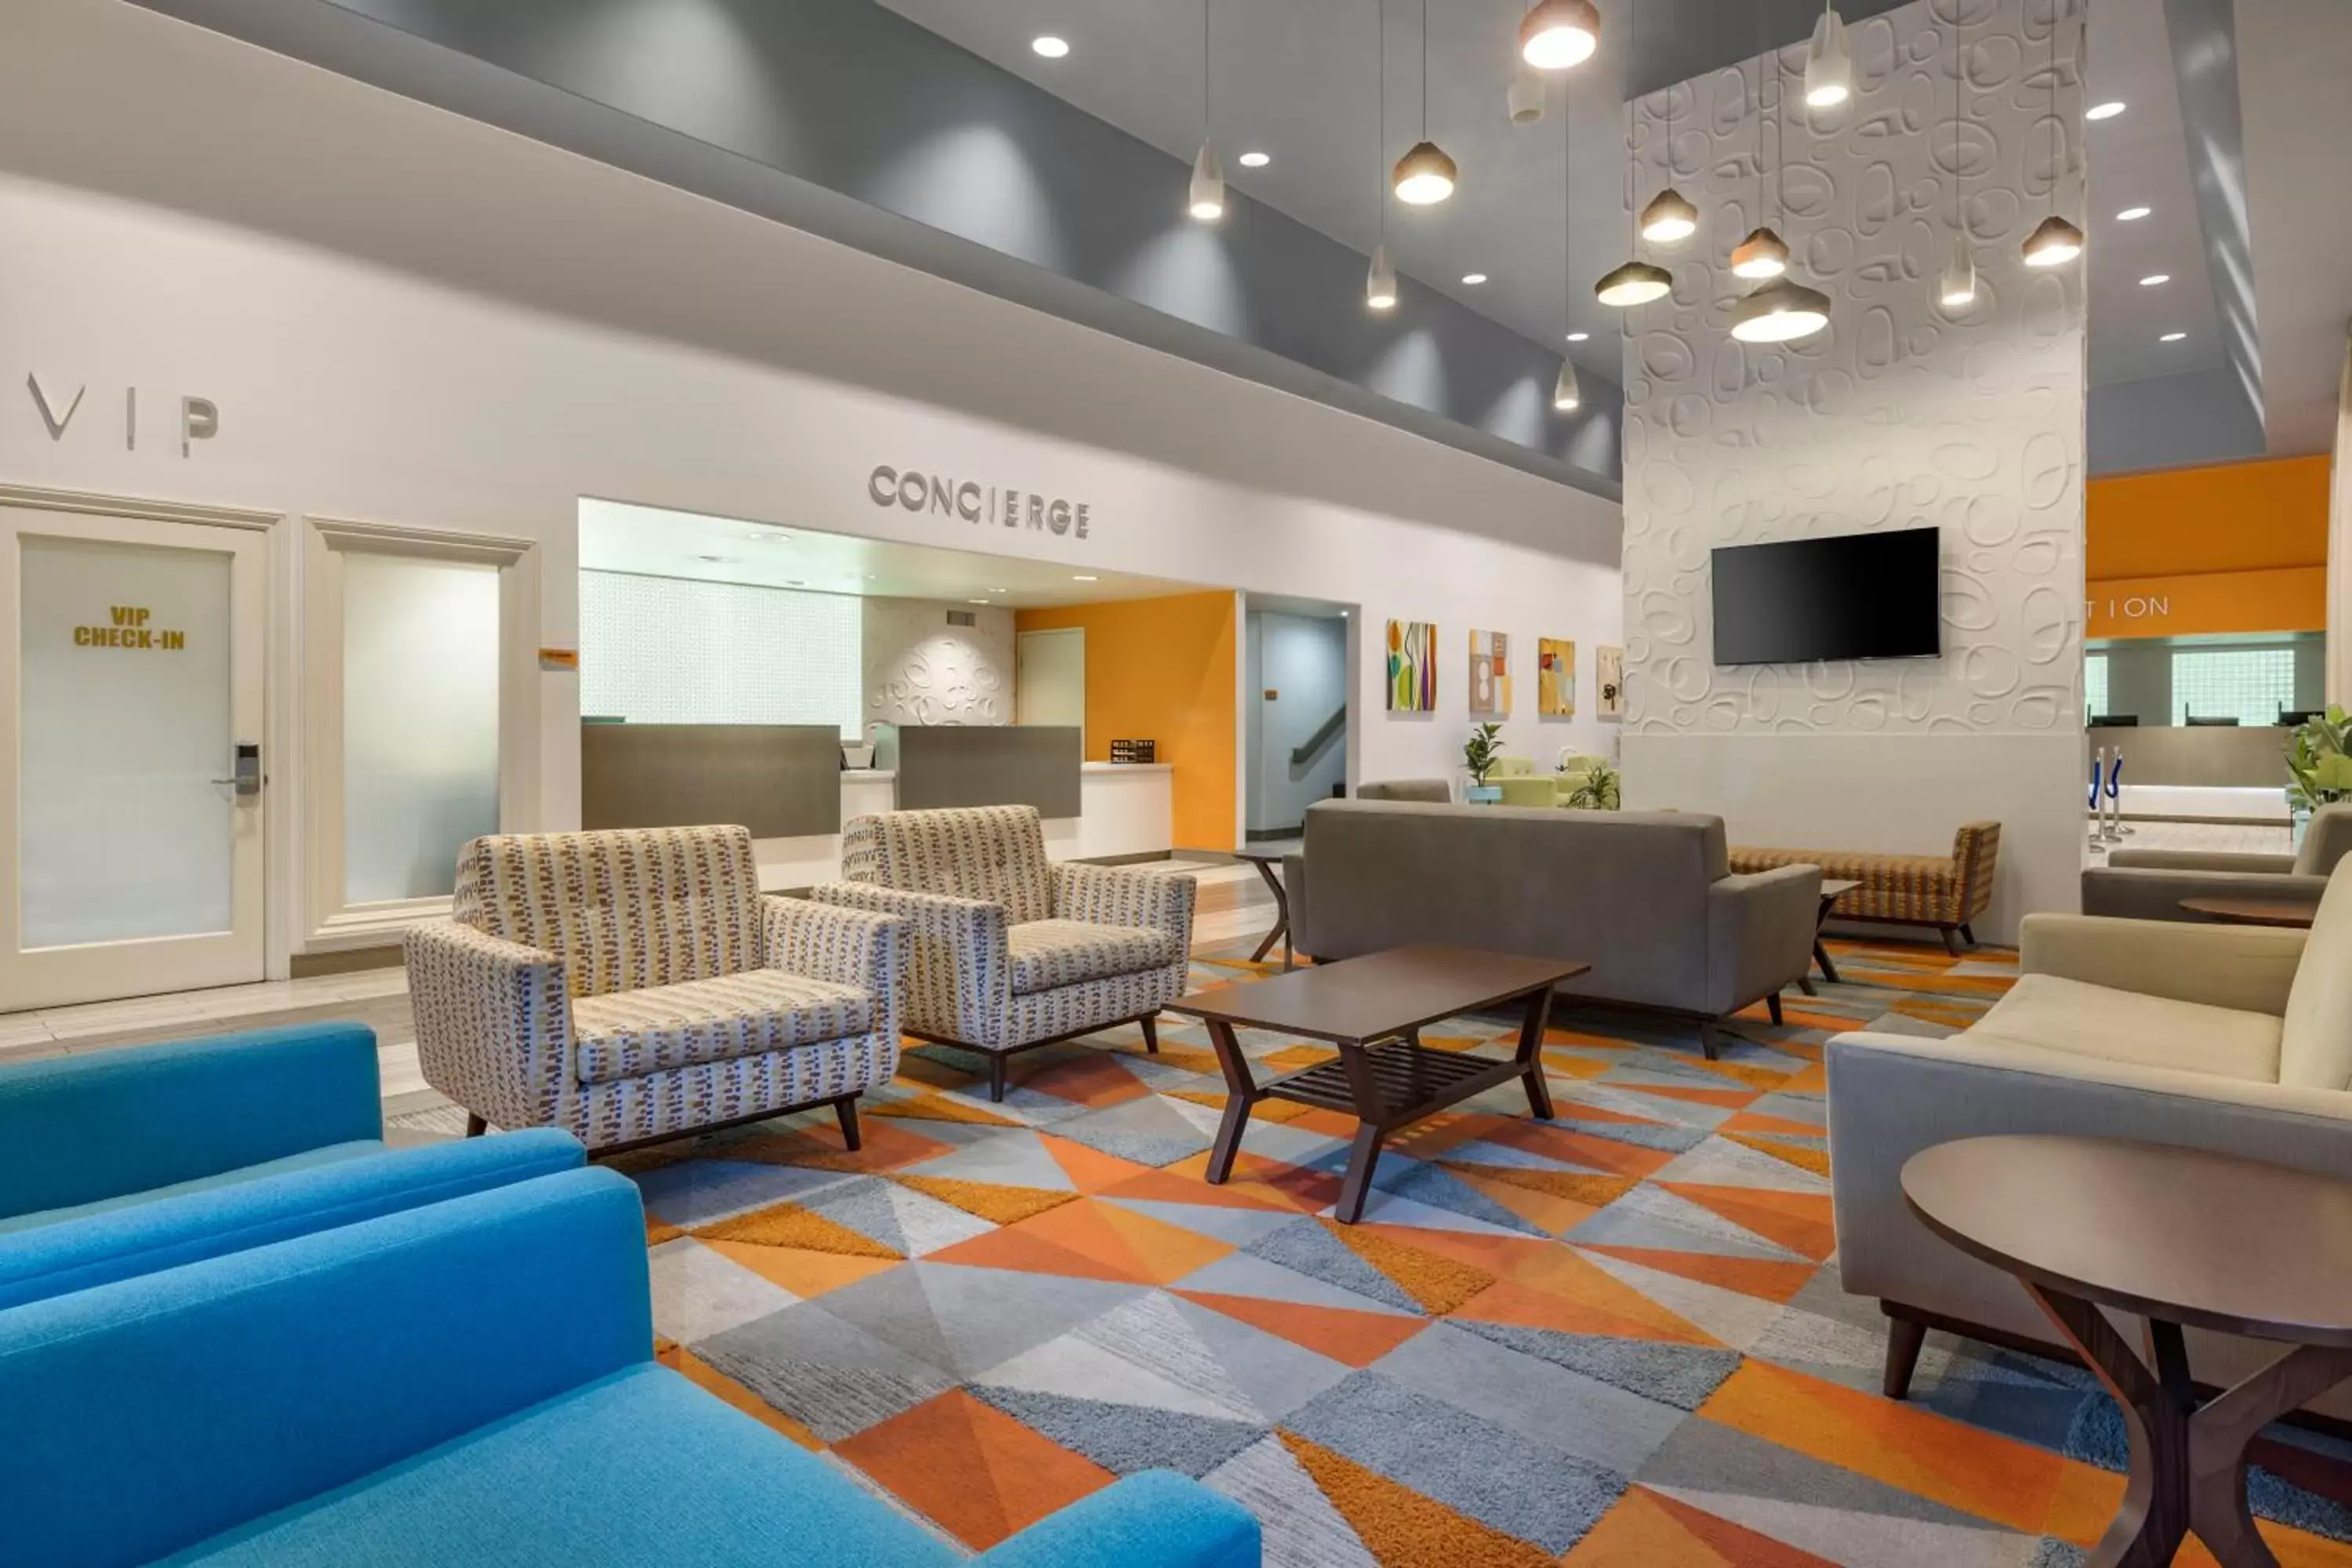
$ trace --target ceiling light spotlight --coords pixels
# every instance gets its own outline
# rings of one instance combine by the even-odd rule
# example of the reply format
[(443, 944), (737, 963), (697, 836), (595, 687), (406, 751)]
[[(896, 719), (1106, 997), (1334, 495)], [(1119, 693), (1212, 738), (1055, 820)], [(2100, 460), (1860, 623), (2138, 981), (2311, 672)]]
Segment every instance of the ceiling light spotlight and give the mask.
[(1378, 312), (1391, 310), (1397, 302), (1397, 283), (1396, 277), (1384, 244), (1375, 247), (1367, 277), (1366, 301), (1367, 307)]
[(2064, 218), (2053, 215), (2042, 221), (2024, 243), (2022, 249), (2023, 259), (2029, 267), (2053, 268), (2072, 262), (2081, 255), (2084, 247), (2084, 236), (2079, 228)]
[(2123, 222), (2133, 222), (2141, 220), (2150, 216), (2152, 209), (2146, 205), (2137, 205), (2123, 209), (2116, 214), (2117, 220)]
[(1566, 341), (1572, 342), (1580, 342), (1588, 341), (1591, 335), (1588, 331), (1578, 331), (1566, 333)]
[(1074, 574), (1072, 580), (1077, 582), (1095, 582), (1099, 580), (1097, 574)]
[(1471, 272), (1464, 275), (1461, 280), (1465, 286), (1477, 286), (1486, 283), (1489, 276), (1482, 272)]
[(1676, 244), (1696, 233), (1698, 215), (1696, 206), (1670, 186), (1659, 192), (1643, 210), (1639, 222), (1641, 236), (1654, 243), (1664, 245)]
[(2156, 287), (2168, 282), (2171, 277), (2168, 274), (2158, 273), (2141, 278), (2138, 281), (2140, 287)]
[(991, 601), (984, 598), (968, 598), (966, 602), (971, 605), (986, 607), (991, 605)]
[(1974, 302), (1977, 291), (1977, 274), (1965, 235), (1955, 234), (1952, 238), (1948, 262), (1937, 284), (1937, 300), (1948, 310), (1963, 309)]
[(1067, 57), (1070, 52), (1070, 46), (1066, 40), (1057, 36), (1045, 35), (1033, 38), (1031, 46), (1033, 52), (1043, 58), (1058, 59)]
[(1843, 24), (1831, 2), (1827, 5), (1808, 45), (1803, 73), (1804, 100), (1808, 107), (1818, 110), (1834, 107), (1849, 100), (1853, 89), (1853, 68)]
[(1573, 362), (1564, 357), (1553, 393), (1553, 408), (1564, 412), (1576, 410), (1580, 405), (1580, 392)]
[(1615, 308), (1629, 308), (1654, 301), (1672, 292), (1672, 276), (1665, 269), (1647, 262), (1633, 259), (1609, 272), (1595, 285), (1594, 295), (1600, 303)]
[(1267, 166), (1271, 162), (1270, 154), (1261, 150), (1251, 150), (1240, 153), (1236, 161), (1243, 167), (1255, 169)]
[(1191, 217), (1202, 223), (1214, 223), (1223, 217), (1224, 209), (1224, 183), (1221, 163), (1212, 145), (1204, 142), (1196, 157), (1188, 192), (1188, 211)]
[(2120, 115), (2126, 110), (2126, 105), (2123, 100), (2107, 100), (2090, 107), (2084, 112), (2084, 119), (2095, 121), (2111, 119)]
[(1544, 85), (1541, 77), (1530, 70), (1522, 69), (1514, 73), (1507, 93), (1507, 105), (1510, 121), (1515, 125), (1528, 125), (1540, 121), (1544, 113)]
[(1804, 338), (1822, 330), (1828, 323), (1831, 302), (1825, 294), (1784, 277), (1764, 284), (1740, 300), (1733, 310), (1732, 335), (1743, 342), (1776, 343)]
[(1444, 201), (1454, 192), (1459, 172), (1454, 161), (1432, 142), (1423, 141), (1415, 144), (1393, 167), (1393, 192), (1398, 200), (1411, 205), (1430, 205)]
[(1525, 63), (1541, 71), (1570, 68), (1591, 58), (1597, 47), (1601, 25), (1599, 15), (1591, 0), (1540, 0), (1523, 18), (1519, 31), (1520, 54)]
[(1787, 270), (1790, 252), (1786, 244), (1769, 226), (1753, 230), (1731, 253), (1731, 271), (1743, 279), (1762, 279), (1780, 276)]
[(2161, 334), (2159, 342), (2168, 343), (2184, 340), (2188, 334), (2184, 331), (2177, 331)]

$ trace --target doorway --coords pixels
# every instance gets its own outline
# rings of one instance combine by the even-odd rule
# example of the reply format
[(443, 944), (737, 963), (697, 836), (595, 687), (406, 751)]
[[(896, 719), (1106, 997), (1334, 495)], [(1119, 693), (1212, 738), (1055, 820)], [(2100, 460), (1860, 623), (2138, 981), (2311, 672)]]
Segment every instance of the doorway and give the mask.
[(1302, 833), (1306, 809), (1315, 802), (1344, 792), (1348, 778), (1349, 735), (1353, 702), (1348, 647), (1350, 609), (1338, 604), (1286, 596), (1251, 595), (1246, 597), (1244, 629), (1245, 838), (1258, 843), (1293, 838)]
[(0, 643), (16, 661), (17, 679), (0, 688), (0, 1012), (257, 981), (265, 973), (265, 771), (266, 535), (257, 529), (6, 503), (0, 506)]
[(1083, 627), (1019, 632), (1016, 637), (1014, 721), (1018, 724), (1076, 727), (1083, 733), (1086, 717), (1086, 634)]

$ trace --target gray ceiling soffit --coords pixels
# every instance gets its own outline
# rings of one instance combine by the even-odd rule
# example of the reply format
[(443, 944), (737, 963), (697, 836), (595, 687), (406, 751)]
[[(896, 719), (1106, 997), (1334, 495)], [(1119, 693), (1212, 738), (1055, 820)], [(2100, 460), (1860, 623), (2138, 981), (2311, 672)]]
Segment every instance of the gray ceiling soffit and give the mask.
[(1160, 350), (1326, 403), (1612, 500), (1619, 493), (1622, 389), (1586, 372), (1580, 414), (1566, 418), (1549, 407), (1559, 356), (1410, 280), (1392, 317), (1369, 317), (1361, 304), (1365, 257), (1230, 190), (1226, 220), (1212, 231), (1181, 216), (1182, 164), (867, 0), (707, 0), (694, 6), (605, 0), (136, 0), (153, 10)]
[[(1771, 48), (1808, 40), (1823, 8), (1821, 0), (1643, 0), (1637, 26), (1629, 14), (1615, 19), (1607, 41), (1630, 50), (1626, 81), (1628, 98), (1643, 96), (1719, 69), (1749, 61)], [(1847, 26), (1898, 8), (1910, 0), (1838, 0), (1838, 12)]]
[(2166, 23), (2171, 42), (2187, 153), (2226, 355), (2238, 385), (2233, 398), (2259, 415), (2264, 402), (2252, 263), (2233, 0), (2165, 0)]
[(2247, 401), (2235, 367), (2221, 366), (2093, 387), (2087, 401), (2087, 472), (2099, 476), (2235, 461), (2261, 456), (2265, 448), (2263, 423), (2255, 405)]

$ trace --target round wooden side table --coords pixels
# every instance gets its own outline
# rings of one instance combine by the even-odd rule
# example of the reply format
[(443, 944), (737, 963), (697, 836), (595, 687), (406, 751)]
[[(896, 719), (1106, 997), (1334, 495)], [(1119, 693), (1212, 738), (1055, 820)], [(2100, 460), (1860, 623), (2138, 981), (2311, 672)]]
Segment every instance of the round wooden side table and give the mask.
[[(2187, 1534), (2194, 1532), (2225, 1568), (2276, 1568), (2277, 1560), (2256, 1532), (2247, 1504), (2245, 1447), (2263, 1427), (2352, 1375), (2352, 1184), (2231, 1156), (2172, 1146), (2055, 1136), (1971, 1138), (1926, 1150), (1906, 1162), (1900, 1179), (1909, 1207), (1928, 1228), (1963, 1251), (2015, 1277), (2121, 1405), (2130, 1436), (2130, 1474), (2121, 1510), (2089, 1558), (2094, 1568), (2157, 1568), (2170, 1562)], [(2289, 1348), (2261, 1372), (2200, 1405), (2191, 1382), (2181, 1332), (2185, 1326), (2276, 1342)], [(2100, 1310), (2105, 1305), (2146, 1317), (2155, 1359), (2152, 1369)]]
[(2194, 898), (2180, 900), (2179, 907), (2185, 911), (2201, 915), (2217, 923), (2302, 929), (2309, 929), (2316, 913), (2316, 904), (2285, 900), (2221, 898)]

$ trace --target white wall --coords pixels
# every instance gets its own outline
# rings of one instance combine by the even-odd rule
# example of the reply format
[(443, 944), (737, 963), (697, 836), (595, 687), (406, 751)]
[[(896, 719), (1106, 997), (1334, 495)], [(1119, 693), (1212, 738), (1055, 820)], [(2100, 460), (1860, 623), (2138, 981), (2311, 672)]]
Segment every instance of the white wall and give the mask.
[[(1290, 830), (1302, 825), (1307, 805), (1331, 795), (1334, 785), (1344, 782), (1347, 748), (1344, 731), (1304, 766), (1292, 763), (1292, 750), (1306, 743), (1345, 700), (1347, 690), (1347, 629), (1345, 620), (1251, 610), (1245, 623), (1249, 668), (1245, 710), (1248, 794), (1245, 822), (1248, 831)], [(1265, 700), (1268, 689), (1279, 693), (1273, 701)]]
[[(1360, 605), (1362, 616), (1434, 619), (1452, 647), (1473, 624), (1506, 629), (1528, 650), (1540, 633), (1612, 641), (1619, 625), (1615, 508), (1592, 497), (894, 266), (125, 6), (21, 0), (0, 58), (0, 233), (37, 238), (0, 247), (0, 478), (19, 483), (522, 535), (539, 540), (541, 642), (566, 647), (578, 631), (576, 509), (582, 495)], [(980, 525), (874, 503), (866, 479), (883, 462), (1087, 501), (1088, 537)], [(1384, 719), (1378, 661), (1360, 661), (1355, 762), (1367, 778), (1453, 771), (1466, 721), (1462, 666), (1450, 668), (1439, 716)], [(553, 670), (541, 678), (541, 826), (577, 820), (577, 677)], [(185, 456), (160, 429), (184, 394), (217, 404), (220, 433)], [(89, 387), (77, 421), (52, 440), (21, 380), (30, 370), (52, 388)], [(1541, 753), (1565, 738), (1535, 727), (1530, 696), (1514, 721), (1514, 748)], [(147, 434), (126, 449), (121, 418), (124, 388), (140, 388)], [(280, 564), (290, 616), (299, 616), (299, 574)], [(1035, 428), (1052, 421), (1088, 431), (1084, 443)], [(518, 296), (563, 300), (566, 315), (533, 309)]]
[(861, 734), (860, 601), (856, 597), (743, 584), (583, 570), (578, 580), (581, 628), (581, 708), (584, 713), (645, 723), (837, 724), (849, 739)]
[[(2055, 203), (2087, 224), (2081, 181), (2069, 173), (2051, 195), (2054, 149), (2080, 153), (2081, 86), (2067, 76), (2046, 108), (2050, 0), (1988, 0), (1969, 7), (1972, 93), (1958, 147), (1980, 285), (1976, 304), (1948, 315), (1930, 298), (1950, 232), (1952, 142), (1919, 130), (1951, 104), (1953, 39), (1924, 1), (1852, 26), (1857, 92), (1841, 111), (1785, 116), (1775, 219), (1796, 254), (1794, 275), (1832, 297), (1830, 330), (1787, 347), (1741, 343), (1728, 334), (1728, 248), (1757, 223), (1755, 63), (1675, 87), (1675, 183), (1700, 208), (1708, 258), (1678, 266), (1674, 300), (1637, 311), (1627, 339), (1626, 633), (1629, 709), (1623, 748), (1626, 803), (1722, 812), (1735, 843), (1920, 852), (1947, 851), (1961, 821), (1993, 817), (2005, 826), (1998, 903), (1979, 934), (2008, 937), (2024, 910), (2076, 908), (2080, 864), (2084, 354), (2080, 268), (2036, 272), (2022, 266), (2020, 245)], [(1717, 546), (1926, 525), (1942, 530), (1942, 658), (1727, 668), (1710, 658), (1709, 550)], [(1635, 106), (1641, 200), (1664, 177), (1666, 94)], [(1802, 49), (1778, 55), (1787, 102), (1799, 100)], [(2080, 21), (2060, 23), (2061, 68), (2079, 54)]]
[[(863, 604), (865, 722), (914, 724), (1003, 724), (1012, 722), (1014, 668), (1014, 616), (1012, 610), (919, 600), (867, 597)], [(950, 612), (969, 613), (975, 624), (966, 627), (948, 624)]]

